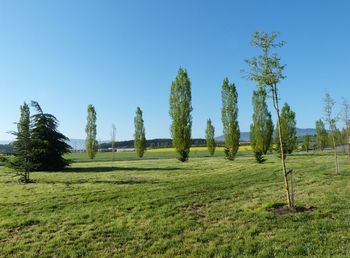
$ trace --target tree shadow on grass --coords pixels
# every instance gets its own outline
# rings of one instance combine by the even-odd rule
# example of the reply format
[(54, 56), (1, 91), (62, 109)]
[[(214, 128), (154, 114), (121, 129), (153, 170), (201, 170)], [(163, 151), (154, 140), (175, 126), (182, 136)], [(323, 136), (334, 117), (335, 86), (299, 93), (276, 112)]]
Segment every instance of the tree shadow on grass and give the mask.
[(57, 180), (59, 181), (52, 180), (48, 180), (40, 181), (40, 183), (49, 184), (65, 184), (66, 186), (83, 184), (87, 183), (94, 184), (105, 184), (124, 185), (128, 185), (147, 184), (155, 184), (161, 182), (158, 180), (152, 180), (142, 179), (134, 178), (136, 179), (116, 180), (103, 180), (83, 179), (67, 181), (63, 181)]
[(76, 173), (93, 173), (106, 172), (125, 171), (173, 171), (178, 170), (181, 168), (173, 167), (158, 167), (154, 168), (136, 167), (114, 167), (103, 166), (99, 167), (68, 167), (63, 170), (63, 172)]

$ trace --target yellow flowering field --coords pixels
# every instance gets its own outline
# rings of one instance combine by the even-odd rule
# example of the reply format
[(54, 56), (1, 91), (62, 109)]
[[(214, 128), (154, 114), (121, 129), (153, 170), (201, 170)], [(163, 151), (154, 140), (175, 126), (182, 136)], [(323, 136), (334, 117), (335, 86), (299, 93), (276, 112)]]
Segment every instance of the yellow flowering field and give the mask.
[[(152, 149), (146, 150), (149, 152), (174, 152), (175, 150), (175, 148), (158, 148), (156, 149)], [(191, 147), (191, 151), (206, 151), (207, 149), (207, 147)], [(251, 146), (247, 145), (248, 146), (241, 146), (239, 147), (239, 151), (248, 151), (252, 150)], [(217, 146), (216, 151), (224, 151), (224, 147), (218, 147)]]

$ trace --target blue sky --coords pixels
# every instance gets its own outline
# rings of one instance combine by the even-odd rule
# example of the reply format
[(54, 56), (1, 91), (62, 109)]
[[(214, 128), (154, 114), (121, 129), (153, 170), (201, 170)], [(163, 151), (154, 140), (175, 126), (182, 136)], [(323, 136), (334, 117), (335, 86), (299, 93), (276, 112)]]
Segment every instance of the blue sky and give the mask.
[(220, 94), (222, 81), (226, 76), (237, 85), (239, 96), (239, 122), (242, 131), (248, 131), (251, 120), (251, 95), (256, 85), (242, 78), (241, 69), (246, 67), (243, 60), (257, 53), (249, 44), (253, 31), (278, 31), (287, 44), (280, 52), (283, 62), (287, 64), (285, 72), (287, 77), (280, 85), (281, 102), (287, 101), (296, 113), (298, 128), (314, 127), (315, 120), (323, 116), (322, 99), (327, 89), (337, 102), (336, 111), (340, 109), (341, 96), (349, 99), (350, 21), (350, 1), (331, 1), (271, 1), (208, 1), (192, 0), (166, 1), (162, 0), (134, 1), (54, 1), (29, 1), (1, 0), (0, 8), (0, 140), (8, 140), (13, 137), (6, 132), (15, 129), (13, 122), (18, 121), (19, 107), (24, 101), (37, 100), (45, 111), (54, 114), (60, 121), (59, 130), (71, 138), (85, 138), (86, 108), (91, 102), (96, 108), (98, 120), (98, 139), (109, 139), (112, 122), (116, 124), (118, 140), (132, 139), (133, 135), (133, 118), (137, 105), (143, 109), (147, 138), (170, 137), (169, 127), (171, 122), (168, 115), (170, 85), (180, 66), (187, 69), (192, 83), (193, 137), (203, 137), (207, 119), (211, 118), (216, 128), (216, 135), (223, 134), (220, 116), (221, 98)]

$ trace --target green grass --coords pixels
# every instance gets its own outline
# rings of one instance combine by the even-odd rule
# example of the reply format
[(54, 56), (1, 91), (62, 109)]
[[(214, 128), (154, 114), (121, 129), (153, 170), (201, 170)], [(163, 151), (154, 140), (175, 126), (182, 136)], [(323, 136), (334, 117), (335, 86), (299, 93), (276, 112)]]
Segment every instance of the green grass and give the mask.
[[(119, 152), (115, 153), (115, 161), (143, 160), (154, 159), (162, 159), (166, 158), (171, 159), (176, 158), (176, 153), (173, 151), (167, 151), (162, 152), (158, 152), (146, 151), (142, 159), (138, 158), (135, 152)], [(66, 158), (71, 160), (73, 162), (84, 162), (107, 161), (112, 161), (113, 153), (111, 152), (101, 152), (97, 153), (95, 160), (90, 160), (85, 152), (75, 152), (70, 154), (66, 155)], [(209, 151), (205, 150), (192, 150), (190, 153), (190, 158), (205, 157), (210, 157)], [(251, 152), (249, 151), (240, 150), (237, 154), (238, 157), (243, 156), (251, 155)], [(217, 157), (225, 157), (224, 151), (217, 149), (214, 156)]]
[(279, 159), (271, 156), (264, 165), (256, 164), (251, 156), (240, 156), (232, 163), (220, 157), (198, 157), (190, 159), (188, 163), (181, 163), (163, 153), (160, 160), (155, 156), (140, 160), (76, 162), (64, 172), (53, 173), (43, 172), (32, 173), (33, 184), (19, 185), (9, 169), (0, 166), (0, 257), (46, 257), (50, 256), (65, 257), (154, 257), (244, 257), (291, 257), (304, 256), (325, 257), (329, 256), (350, 257), (350, 162), (342, 155), (340, 159), (341, 175), (335, 176), (332, 155), (296, 155), (288, 157), (287, 165), (295, 170), (297, 187), (296, 201), (298, 206), (315, 206), (313, 212), (276, 215), (266, 210), (274, 204), (285, 202), (285, 197)]

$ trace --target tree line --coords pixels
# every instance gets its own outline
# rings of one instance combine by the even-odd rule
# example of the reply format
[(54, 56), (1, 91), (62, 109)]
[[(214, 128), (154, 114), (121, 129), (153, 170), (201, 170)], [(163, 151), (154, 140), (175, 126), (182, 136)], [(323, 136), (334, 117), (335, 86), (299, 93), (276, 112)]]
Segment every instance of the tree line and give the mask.
[[(285, 78), (284, 71), (285, 65), (281, 63), (281, 59), (277, 53), (272, 50), (285, 46), (285, 42), (278, 40), (278, 33), (255, 32), (250, 45), (257, 48), (260, 53), (250, 59), (245, 60), (249, 70), (244, 72), (247, 79), (256, 83), (257, 89), (253, 92), (252, 99), (253, 111), (250, 129), (250, 142), (257, 162), (264, 163), (268, 150), (276, 149), (280, 158), (288, 207), (294, 207), (293, 179), (293, 169), (287, 169), (286, 160), (287, 156), (292, 153), (297, 144), (296, 129), (296, 115), (287, 103), (283, 104), (281, 109), (279, 90), (279, 84)], [(38, 170), (61, 170), (70, 163), (63, 158), (63, 154), (68, 153), (70, 149), (66, 142), (69, 139), (57, 131), (58, 121), (53, 115), (44, 113), (38, 103), (33, 101), (31, 106), (35, 109), (36, 114), (30, 116), (29, 107), (25, 102), (21, 109), (21, 115), (17, 127), (17, 132), (12, 132), (16, 137), (14, 144), (15, 154), (10, 164), (19, 171), (24, 171), (23, 181), (29, 181), (29, 171)], [(175, 78), (170, 87), (169, 110), (171, 121), (170, 131), (178, 160), (184, 162), (188, 160), (192, 142), (191, 138), (192, 122), (192, 106), (191, 83), (187, 70), (180, 67)], [(349, 140), (350, 123), (349, 118), (349, 105), (347, 101), (343, 101), (343, 111), (341, 116), (334, 114), (334, 101), (327, 92), (324, 101), (324, 118), (316, 122), (316, 139), (317, 145), (322, 151), (330, 139), (334, 154), (337, 175), (339, 171), (339, 167), (336, 146), (339, 135), (348, 142), (348, 151), (350, 151)], [(224, 151), (227, 160), (234, 161), (239, 147), (240, 131), (238, 120), (238, 95), (236, 85), (224, 77), (221, 88), (221, 95), (222, 103), (221, 112), (224, 140)], [(97, 114), (94, 106), (90, 104), (87, 109), (86, 140), (86, 153), (90, 159), (94, 159), (98, 150), (97, 133)], [(134, 119), (134, 146), (136, 154), (141, 158), (145, 154), (147, 143), (142, 110), (137, 106)], [(215, 128), (210, 118), (208, 118), (205, 133), (209, 154), (214, 155), (216, 146), (215, 139)], [(270, 99), (277, 118), (276, 125), (273, 124), (272, 117), (267, 105), (267, 99)], [(111, 141), (113, 153), (116, 145), (116, 129), (112, 124)], [(336, 126), (337, 122), (340, 118), (344, 121), (345, 127), (340, 134)], [(302, 141), (307, 151), (310, 145), (310, 137), (306, 136)], [(328, 133), (324, 125), (328, 126)]]

